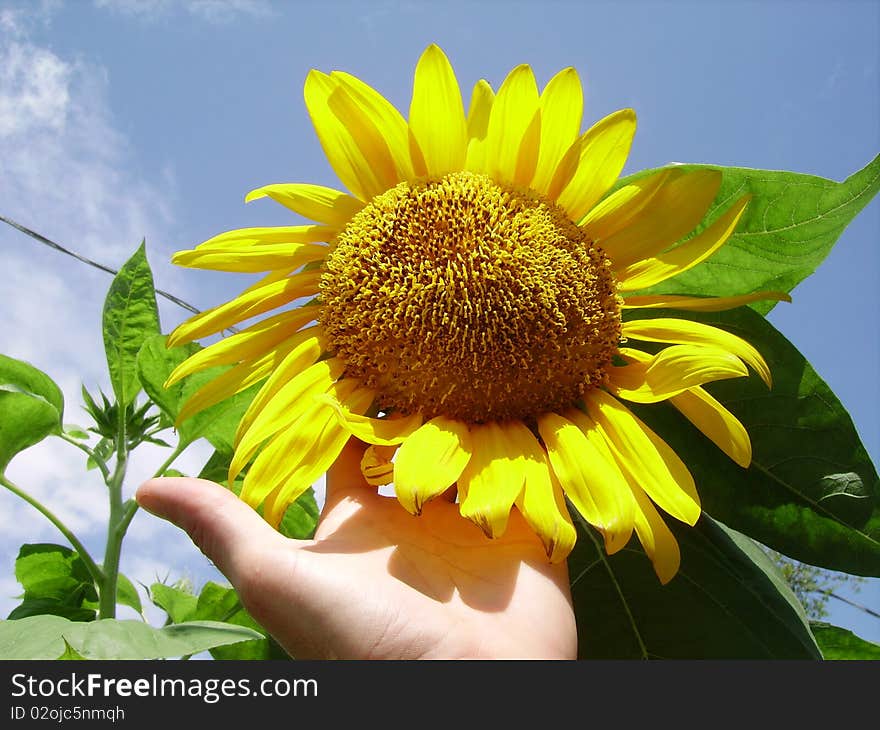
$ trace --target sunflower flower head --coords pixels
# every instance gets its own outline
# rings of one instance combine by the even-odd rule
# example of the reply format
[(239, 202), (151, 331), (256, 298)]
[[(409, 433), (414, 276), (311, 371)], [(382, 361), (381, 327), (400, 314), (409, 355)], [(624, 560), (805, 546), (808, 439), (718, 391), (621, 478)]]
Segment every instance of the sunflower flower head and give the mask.
[(496, 93), (484, 79), (475, 84), (466, 113), (453, 69), (443, 52), (432, 44), (417, 63), (408, 121), (374, 89), (347, 73), (310, 71), (305, 84), (305, 103), (326, 156), (348, 192), (305, 183), (270, 184), (252, 191), (245, 200), (268, 197), (314, 223), (228, 231), (173, 257), (178, 265), (266, 275), (231, 301), (193, 317), (170, 334), (168, 346), (183, 344), (290, 305), (191, 356), (171, 374), (168, 384), (213, 365), (232, 365), (191, 397), (179, 415), (181, 420), (258, 382), (264, 383), (239, 424), (229, 480), (247, 468), (240, 497), (277, 525), (287, 507), (326, 471), (352, 436), (368, 443), (361, 467), (368, 485), (392, 484), (401, 506), (418, 515), (426, 502), (455, 486), (460, 512), (491, 538), (504, 534), (511, 511), (517, 509), (540, 538), (551, 561), (564, 560), (576, 542), (570, 507), (602, 533), (609, 554), (624, 547), (635, 532), (663, 583), (679, 571), (679, 547), (660, 512), (692, 526), (702, 511), (693, 479), (676, 453), (624, 404), (669, 402), (734, 461), (748, 467), (752, 449), (743, 425), (702, 387), (710, 381), (758, 374), (770, 386), (770, 371), (755, 347), (725, 330), (678, 318), (637, 319), (644, 309), (719, 310), (786, 295), (768, 291), (724, 298), (637, 294), (705, 260), (731, 236), (749, 199), (738, 198), (709, 225), (680, 243), (703, 219), (720, 187), (720, 172), (665, 169), (609, 192), (623, 169), (637, 125), (633, 110), (621, 110), (581, 132), (583, 96), (576, 70), (564, 68), (540, 92), (529, 65), (514, 67)]

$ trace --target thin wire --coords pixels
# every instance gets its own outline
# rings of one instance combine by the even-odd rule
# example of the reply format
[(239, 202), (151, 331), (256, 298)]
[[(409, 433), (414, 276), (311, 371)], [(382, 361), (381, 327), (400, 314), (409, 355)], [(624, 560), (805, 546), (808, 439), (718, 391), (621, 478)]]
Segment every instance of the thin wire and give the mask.
[[(1, 221), (15, 228), (41, 243), (91, 266), (115, 276), (118, 271), (90, 259), (70, 250), (34, 231), (4, 216), (0, 216)], [(169, 293), (159, 289), (155, 289), (156, 294), (160, 295), (181, 307), (195, 314), (199, 314), (200, 310), (183, 300)]]

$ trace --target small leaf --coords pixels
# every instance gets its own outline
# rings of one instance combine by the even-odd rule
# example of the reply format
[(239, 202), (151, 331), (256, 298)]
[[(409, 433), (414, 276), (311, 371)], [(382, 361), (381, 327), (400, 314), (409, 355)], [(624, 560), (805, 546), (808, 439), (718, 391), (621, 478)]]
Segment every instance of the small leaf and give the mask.
[(635, 538), (621, 551), (608, 557), (601, 537), (577, 518), (578, 540), (568, 562), (579, 638), (579, 658), (591, 659), (665, 658), (670, 659), (821, 659), (801, 606), (767, 556), (752, 541), (704, 515), (694, 528), (668, 518), (667, 522), (681, 546), (681, 566), (677, 575), (665, 586), (658, 581), (648, 559)]
[(85, 428), (75, 424), (64, 424), (63, 429), (65, 434), (79, 440), (89, 440), (89, 435)]
[(55, 382), (44, 372), (25, 362), (0, 354), (0, 386), (12, 386), (19, 391), (40, 397), (53, 406), (57, 411), (60, 425), (64, 410), (64, 401), (62, 392)]
[(173, 623), (182, 623), (193, 618), (198, 604), (198, 597), (177, 587), (155, 582), (150, 588), (150, 596), (153, 603), (166, 612)]
[(136, 357), (145, 339), (160, 332), (159, 319), (152, 273), (146, 258), (145, 247), (143, 243), (125, 264), (113, 280), (105, 301), (103, 313), (103, 333), (110, 378), (117, 401), (123, 406), (128, 406), (134, 399), (140, 389), (137, 377)]
[(79, 621), (93, 620), (96, 615), (92, 604), (97, 600), (97, 592), (87, 568), (78, 553), (64, 546), (52, 544), (26, 544), (21, 547), (15, 563), (15, 576), (24, 589), (23, 602), (10, 613), (9, 619), (17, 619), (37, 614), (52, 614)]
[(140, 613), (144, 612), (141, 600), (137, 590), (131, 581), (124, 575), (119, 573), (117, 577), (117, 603), (127, 606)]
[(45, 615), (15, 620), (0, 621), (0, 659), (54, 659), (65, 653), (67, 644), (78, 654), (87, 659), (152, 659), (187, 656), (219, 646), (263, 637), (257, 632), (244, 627), (212, 621), (187, 622), (157, 629), (141, 621), (106, 619), (86, 623), (69, 621), (61, 617)]
[[(145, 390), (150, 397), (170, 419), (175, 420), (186, 400), (198, 389), (224, 371), (227, 367), (217, 367), (195, 374), (168, 388), (164, 388), (164, 383), (174, 368), (192, 354), (202, 348), (193, 343), (169, 349), (165, 347), (165, 336), (157, 336), (145, 342), (138, 357), (138, 373)], [(261, 385), (255, 385), (183, 421), (179, 427), (179, 436), (181, 444), (187, 444), (203, 436), (219, 451), (231, 454), (233, 450), (233, 440), (239, 421)]]
[[(880, 576), (880, 485), (877, 473), (846, 410), (826, 384), (793, 345), (764, 318), (747, 307), (711, 314), (686, 313), (688, 318), (708, 323), (740, 336), (758, 349), (767, 361), (774, 379), (770, 391), (756, 376), (714, 383), (706, 387), (744, 424), (753, 445), (753, 462), (747, 471), (736, 465), (668, 404), (645, 407), (636, 406), (632, 409), (676, 451), (693, 474), (705, 512), (791, 558), (821, 567), (859, 575)], [(670, 312), (655, 311), (642, 316), (669, 316)]]
[(822, 622), (811, 622), (811, 629), (822, 652), (825, 659), (830, 660), (880, 660), (880, 646), (865, 640), (848, 630)]
[(20, 452), (40, 442), (47, 436), (58, 432), (60, 428), (59, 414), (55, 406), (42, 399), (24, 393), (0, 390), (0, 475), (2, 475), (12, 458)]
[[(871, 200), (880, 188), (880, 155), (843, 182), (791, 172), (692, 164), (671, 166), (678, 170), (716, 169), (722, 172), (722, 184), (714, 202), (693, 235), (698, 234), (720, 216), (723, 211), (744, 194), (751, 194), (752, 198), (735, 232), (725, 244), (707, 260), (691, 269), (641, 293), (655, 293), (730, 296), (766, 290), (788, 292), (817, 269), (848, 224)], [(763, 300), (749, 306), (764, 314), (773, 308), (777, 302)], [(617, 181), (616, 189), (657, 170), (647, 170)]]

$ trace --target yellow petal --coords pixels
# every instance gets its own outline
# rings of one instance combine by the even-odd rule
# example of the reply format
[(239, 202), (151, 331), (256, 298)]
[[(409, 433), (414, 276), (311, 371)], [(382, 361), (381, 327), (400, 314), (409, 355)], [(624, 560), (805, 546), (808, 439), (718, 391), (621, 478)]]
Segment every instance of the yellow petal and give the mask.
[(629, 482), (638, 506), (635, 521), (635, 527), (637, 535), (646, 553), (651, 560), (655, 571), (661, 583), (665, 585), (677, 574), (680, 566), (680, 550), (676, 539), (645, 493), (636, 483)]
[(492, 105), (487, 131), (486, 142), (485, 171), (498, 182), (528, 184), (519, 182), (526, 177), (531, 178), (528, 169), (531, 164), (531, 175), (535, 170), (530, 161), (537, 162), (536, 150), (532, 148), (536, 140), (535, 129), (535, 117), (540, 122), (537, 85), (531, 68), (525, 63), (511, 70), (502, 84)]
[[(235, 452), (231, 461), (229, 473), (229, 483), (234, 482), (236, 477), (265, 440), (289, 426), (305, 411), (313, 405), (312, 396), (326, 391), (332, 387), (345, 368), (337, 358), (318, 362), (306, 368), (280, 387), (270, 381), (263, 386), (240, 422), (235, 438)], [(264, 393), (273, 391), (273, 385), (277, 388), (269, 398), (265, 397)], [(258, 398), (262, 407), (253, 408)]]
[(402, 444), (395, 461), (395, 492), (400, 503), (412, 514), (420, 514), (423, 504), (441, 494), (458, 479), (470, 458), (472, 452), (469, 432), (465, 424), (439, 415), (425, 423)]
[(410, 131), (422, 153), (429, 176), (438, 176), (463, 169), (467, 150), (467, 128), (460, 89), (452, 67), (443, 51), (436, 45), (431, 44), (424, 52), (420, 58), (415, 71), (409, 117)]
[(664, 349), (644, 363), (632, 362), (625, 366), (613, 366), (608, 369), (609, 385), (616, 396), (638, 403), (655, 403), (667, 399), (692, 387), (723, 379), (748, 376), (748, 372), (742, 361), (736, 356), (721, 348), (698, 345), (674, 345)]
[(393, 163), (387, 145), (383, 151), (378, 136), (378, 132), (356, 105), (339, 82), (315, 69), (308, 74), (304, 87), (304, 99), (318, 137), (327, 158), (336, 173), (345, 186), (360, 200), (367, 201), (388, 188), (389, 166), (393, 171)]
[(483, 171), (485, 167), (486, 140), (489, 119), (495, 96), (491, 87), (486, 80), (480, 80), (475, 84), (472, 93), (467, 121), (468, 135), (469, 139), (465, 166), (467, 170), (476, 171)]
[(400, 113), (393, 105), (374, 89), (356, 77), (341, 71), (333, 71), (330, 77), (340, 83), (370, 119), (386, 142), (397, 171), (397, 177), (401, 180), (411, 180), (415, 176), (409, 150), (409, 130), (406, 122)]
[(521, 492), (525, 481), (524, 457), (520, 447), (525, 438), (521, 431), (529, 431), (521, 422), (512, 421), (502, 424), (491, 422), (470, 427), (472, 455), (460, 476), (458, 482), (464, 496), (460, 505), (460, 514), (479, 526), (487, 537), (494, 538), (500, 537), (505, 532), (511, 508)]
[(741, 198), (717, 220), (700, 234), (680, 245), (655, 257), (628, 266), (618, 271), (619, 291), (624, 292), (647, 288), (692, 268), (707, 258), (725, 243), (733, 233), (750, 199), (748, 195)]
[(193, 393), (183, 404), (175, 421), (175, 426), (179, 427), (181, 423), (194, 415), (243, 391), (264, 379), (271, 373), (272, 363), (269, 357), (264, 357), (252, 362), (244, 362), (218, 375)]
[(364, 452), (360, 465), (362, 474), (367, 484), (374, 486), (382, 486), (394, 482), (394, 465), (392, 460), (397, 450), (397, 446), (382, 446), (370, 445)]
[(317, 293), (321, 275), (319, 271), (305, 271), (246, 291), (234, 299), (217, 307), (204, 311), (178, 326), (168, 337), (167, 346), (172, 347), (184, 344), (199, 338), (217, 333), (231, 326), (304, 296)]
[(575, 69), (569, 67), (556, 74), (549, 82), (540, 97), (540, 149), (535, 174), (530, 186), (542, 194), (547, 192), (557, 167), (565, 153), (577, 139), (582, 119), (583, 107), (583, 94), (580, 80)]
[(300, 307), (263, 320), (245, 329), (195, 353), (177, 366), (162, 386), (167, 388), (190, 374), (218, 365), (233, 364), (245, 360), (252, 360), (272, 350), (279, 344), (291, 338), (297, 339), (297, 344), (319, 333), (314, 327), (297, 334), (299, 329), (317, 316), (318, 307)]
[(218, 234), (195, 247), (194, 251), (213, 251), (242, 250), (250, 248), (257, 248), (266, 244), (301, 243), (314, 243), (331, 241), (338, 233), (338, 228), (332, 226), (308, 224), (310, 225), (292, 226), (262, 227), (237, 229)]
[(525, 473), (525, 485), (516, 502), (517, 507), (526, 521), (543, 542), (545, 550), (551, 563), (557, 563), (565, 559), (573, 548), (576, 541), (576, 532), (566, 505), (562, 488), (548, 463), (546, 454), (536, 439), (532, 436), (531, 443), (523, 444), (523, 450)]
[(700, 516), (700, 502), (692, 477), (684, 464), (669, 446), (616, 399), (596, 388), (585, 395), (584, 401), (597, 430), (605, 439), (618, 462), (631, 479), (642, 486), (651, 498), (666, 512), (692, 526)]
[[(276, 494), (274, 505), (276, 511), (284, 501), (284, 509), (318, 478), (333, 462), (350, 436), (338, 423), (330, 406), (309, 399), (309, 403), (298, 417), (271, 439), (255, 459), (244, 480), (240, 496), (242, 500), (255, 507), (259, 506), (271, 491), (282, 484), (285, 488)], [(359, 383), (356, 379), (347, 379), (330, 386), (335, 398), (347, 401), (355, 394), (357, 400), (349, 404), (352, 409), (365, 410), (373, 400), (373, 393), (358, 387)], [(264, 516), (272, 524), (272, 506), (266, 505)]]
[(604, 195), (617, 179), (625, 164), (636, 128), (636, 116), (632, 109), (624, 109), (605, 117), (588, 130), (570, 149), (560, 163), (548, 190), (548, 196), (555, 200), (568, 214), (573, 221), (578, 222)]
[(616, 552), (628, 542), (633, 529), (634, 503), (628, 487), (616, 467), (605, 459), (576, 424), (555, 413), (545, 413), (538, 417), (538, 428), (545, 445), (551, 466), (565, 493), (584, 518), (604, 534), (607, 549), (609, 553)]
[(769, 367), (760, 354), (753, 346), (738, 336), (707, 324), (686, 320), (669, 318), (624, 321), (622, 328), (622, 337), (646, 341), (680, 344), (689, 344), (706, 345), (727, 350), (740, 358), (754, 369), (770, 388), (772, 383)]
[(674, 244), (694, 229), (703, 219), (719, 189), (722, 177), (718, 170), (699, 170), (688, 172), (672, 169), (664, 179), (660, 172), (644, 181), (649, 186), (648, 193), (659, 183), (649, 197), (625, 226), (620, 226), (618, 231), (602, 239), (602, 246), (614, 263), (615, 271), (647, 257), (656, 255)]
[[(339, 455), (351, 436), (332, 419), (327, 421), (313, 449), (308, 452), (310, 456), (303, 461), (287, 475), (281, 485), (268, 494), (264, 503), (264, 517), (276, 530), (288, 507), (323, 474), (327, 471)], [(374, 398), (371, 390), (360, 388), (345, 399), (346, 407), (354, 411), (363, 411), (369, 407)]]
[(301, 183), (280, 183), (262, 186), (249, 192), (245, 198), (245, 202), (267, 197), (308, 219), (327, 224), (337, 229), (344, 227), (352, 217), (364, 207), (364, 203), (343, 192), (323, 186)]
[(674, 406), (706, 436), (736, 463), (744, 468), (748, 468), (752, 458), (752, 449), (750, 439), (746, 430), (737, 418), (719, 402), (700, 387), (695, 387), (670, 399), (670, 403)]
[(328, 394), (318, 398), (333, 407), (340, 424), (347, 429), (351, 435), (369, 444), (387, 446), (398, 445), (402, 443), (422, 425), (423, 418), (421, 414), (417, 413), (401, 418), (371, 418), (349, 412)]
[(283, 243), (279, 244), (264, 244), (258, 247), (251, 247), (239, 249), (213, 250), (195, 250), (178, 252), (171, 258), (174, 264), (185, 267), (245, 273), (254, 273), (281, 269), (294, 270), (308, 263), (322, 260), (330, 250), (327, 246), (316, 244)]
[(767, 300), (791, 302), (791, 297), (787, 293), (774, 291), (760, 291), (749, 294), (725, 297), (700, 297), (673, 295), (648, 295), (627, 297), (623, 305), (623, 309), (633, 309), (644, 308), (648, 309), (667, 308), (673, 308), (691, 311), (713, 312), (728, 310), (754, 302)]
[(651, 202), (667, 181), (678, 176), (678, 171), (667, 169), (647, 176), (635, 182), (622, 187), (602, 200), (588, 212), (581, 222), (581, 227), (591, 240), (601, 242), (627, 227)]

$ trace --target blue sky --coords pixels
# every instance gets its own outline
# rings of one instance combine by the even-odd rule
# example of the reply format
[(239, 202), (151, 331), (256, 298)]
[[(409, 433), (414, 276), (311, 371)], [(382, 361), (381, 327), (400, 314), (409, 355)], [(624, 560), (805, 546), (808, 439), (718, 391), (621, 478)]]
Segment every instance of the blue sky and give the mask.
[[(244, 283), (229, 275), (176, 270), (167, 262), (171, 254), (229, 228), (289, 223), (285, 210), (263, 200), (244, 206), (244, 193), (264, 183), (294, 181), (339, 185), (320, 150), (302, 101), (302, 83), (310, 68), (347, 70), (373, 85), (406, 112), (415, 60), (434, 41), (446, 50), (465, 89), (482, 77), (497, 87), (509, 69), (523, 61), (532, 64), (541, 85), (563, 66), (576, 66), (586, 89), (585, 125), (621, 107), (635, 108), (640, 127), (625, 173), (674, 161), (791, 170), (841, 180), (869, 162), (880, 147), (880, 4), (873, 2), (445, 2), (265, 2), (258, 0), (101, 0), (28, 2), (0, 0), (0, 212), (108, 265), (119, 266), (144, 236), (158, 285), (204, 309), (226, 299)], [(848, 409), (875, 464), (880, 456), (878, 319), (880, 308), (880, 203), (874, 201), (848, 228), (823, 266), (793, 292), (794, 304), (778, 306), (770, 319), (809, 359)], [(5, 273), (0, 352), (29, 360), (56, 377), (69, 397), (69, 421), (77, 421), (79, 383), (106, 384), (98, 322), (108, 279), (4, 228), (0, 234)], [(11, 476), (51, 504), (97, 548), (106, 507), (100, 482), (80, 475), (79, 454), (46, 443), (13, 461)], [(190, 575), (196, 583), (217, 575), (178, 532), (142, 514), (135, 521), (122, 565), (130, 577), (149, 583), (155, 575)], [(0, 497), (0, 609), (12, 605), (11, 560), (20, 542), (58, 539), (10, 496)], [(834, 604), (832, 620), (880, 643), (880, 621)], [(162, 455), (149, 451), (133, 465), (129, 490), (156, 467)], [(873, 580), (856, 599), (880, 608), (880, 589)], [(185, 313), (162, 304), (163, 325), (170, 330)], [(194, 471), (208, 453), (195, 448), (180, 462)]]

